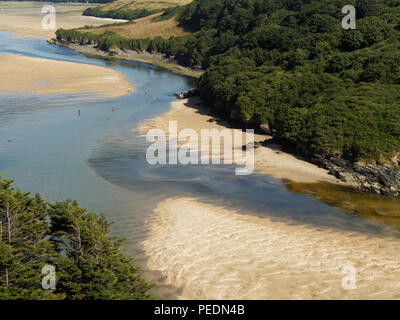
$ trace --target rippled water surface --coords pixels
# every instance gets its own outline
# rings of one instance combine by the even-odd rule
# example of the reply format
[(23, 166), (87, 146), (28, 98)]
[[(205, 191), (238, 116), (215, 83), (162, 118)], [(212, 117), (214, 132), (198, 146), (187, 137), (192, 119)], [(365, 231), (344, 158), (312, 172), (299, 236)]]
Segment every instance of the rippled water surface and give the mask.
[(119, 98), (98, 100), (92, 97), (78, 94), (42, 96), (0, 94), (0, 170), (5, 178), (16, 179), (15, 185), (33, 193), (40, 192), (46, 200), (55, 201), (70, 198), (78, 199), (80, 204), (92, 211), (105, 213), (114, 223), (112, 233), (127, 238), (125, 250), (141, 266), (146, 277), (157, 284), (156, 290), (160, 297), (173, 298), (179, 289), (164, 285), (160, 274), (146, 270), (146, 258), (139, 243), (146, 237), (146, 220), (152, 213), (152, 209), (161, 201), (172, 196), (195, 196), (202, 201), (240, 209), (244, 212), (260, 216), (266, 215), (291, 224), (308, 224), (339, 229), (347, 229), (396, 237), (399, 226), (399, 200), (379, 199), (344, 189), (318, 185), (285, 184), (268, 176), (255, 175), (240, 177), (234, 175), (234, 169), (226, 166), (149, 166), (145, 160), (146, 146), (143, 139), (133, 130), (140, 122), (167, 111), (170, 103), (174, 98), (173, 93), (187, 90), (191, 85), (189, 79), (152, 66), (131, 62), (108, 62), (104, 60), (88, 58), (71, 50), (51, 45), (42, 40), (18, 38), (0, 31), (0, 55), (14, 54), (106, 66), (123, 73), (134, 86), (136, 92)]

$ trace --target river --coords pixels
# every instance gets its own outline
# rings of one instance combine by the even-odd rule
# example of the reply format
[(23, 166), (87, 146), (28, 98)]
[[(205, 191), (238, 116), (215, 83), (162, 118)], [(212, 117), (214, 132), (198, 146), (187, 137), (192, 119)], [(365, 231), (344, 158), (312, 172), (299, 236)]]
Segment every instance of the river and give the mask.
[(233, 166), (184, 166), (180, 165), (152, 166), (145, 161), (146, 145), (144, 139), (134, 129), (139, 123), (167, 111), (175, 98), (173, 93), (184, 91), (191, 87), (190, 79), (150, 65), (128, 61), (109, 61), (86, 57), (69, 49), (48, 44), (44, 40), (19, 38), (6, 32), (0, 32), (0, 55), (13, 54), (97, 65), (114, 69), (122, 73), (134, 86), (136, 92), (114, 99), (98, 99), (82, 94), (74, 94), (46, 96), (22, 94), (0, 94), (0, 170), (4, 178), (14, 179), (17, 187), (32, 193), (40, 192), (47, 201), (60, 201), (69, 198), (77, 199), (80, 205), (96, 213), (104, 212), (113, 223), (111, 234), (126, 238), (124, 249), (142, 269), (143, 276), (156, 284), (154, 291), (158, 297), (172, 299), (178, 295), (180, 289), (166, 284), (161, 272), (148, 270), (146, 266), (147, 258), (140, 243), (146, 238), (148, 220), (157, 204), (165, 199), (177, 196), (195, 197), (204, 202), (235, 208), (260, 217), (267, 215), (275, 219), (289, 221), (293, 224), (311, 225), (378, 235), (386, 237), (398, 237), (400, 209), (399, 200), (378, 198), (345, 188), (324, 184), (297, 184), (278, 180), (266, 175), (235, 176)]

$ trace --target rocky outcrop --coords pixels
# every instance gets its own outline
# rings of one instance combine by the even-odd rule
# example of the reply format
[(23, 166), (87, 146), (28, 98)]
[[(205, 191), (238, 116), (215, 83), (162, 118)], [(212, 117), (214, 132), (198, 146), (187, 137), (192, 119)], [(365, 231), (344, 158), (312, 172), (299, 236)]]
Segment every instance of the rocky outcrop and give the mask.
[(262, 132), (269, 135), (270, 134), (272, 134), (272, 131), (270, 125), (268, 123), (264, 123), (259, 126), (259, 127)]
[(400, 195), (400, 171), (399, 167), (388, 165), (379, 166), (377, 165), (353, 163), (338, 157), (333, 157), (316, 154), (311, 159), (314, 163), (328, 170), (330, 174), (341, 180), (352, 184), (359, 189), (383, 195), (399, 197)]
[(200, 94), (199, 90), (196, 88), (191, 88), (186, 92), (182, 92), (178, 94), (176, 92), (175, 96), (180, 99), (184, 99), (192, 97), (199, 96)]

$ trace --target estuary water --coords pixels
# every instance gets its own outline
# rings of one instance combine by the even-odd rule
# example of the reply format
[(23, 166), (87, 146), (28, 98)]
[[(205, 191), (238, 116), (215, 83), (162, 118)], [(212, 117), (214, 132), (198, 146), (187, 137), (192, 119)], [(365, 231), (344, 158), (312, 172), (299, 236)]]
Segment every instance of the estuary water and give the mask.
[(81, 206), (98, 213), (104, 212), (113, 223), (112, 234), (126, 238), (124, 249), (142, 269), (143, 275), (150, 281), (156, 284), (154, 291), (158, 297), (174, 299), (181, 289), (165, 283), (162, 272), (148, 270), (146, 263), (148, 259), (140, 245), (147, 235), (147, 222), (157, 204), (166, 199), (179, 196), (196, 197), (201, 202), (232, 208), (260, 217), (266, 216), (293, 225), (309, 225), (337, 230), (346, 230), (385, 237), (398, 237), (400, 209), (399, 200), (378, 198), (345, 188), (322, 184), (296, 184), (278, 180), (266, 175), (235, 176), (233, 167), (208, 165), (188, 166), (177, 165), (151, 166), (145, 160), (147, 144), (135, 129), (142, 122), (169, 110), (171, 101), (175, 100), (174, 93), (184, 91), (191, 87), (190, 79), (150, 65), (128, 61), (108, 61), (101, 59), (88, 58), (69, 49), (48, 44), (44, 40), (19, 38), (6, 32), (0, 32), (0, 55), (13, 54), (96, 65), (114, 69), (122, 73), (133, 84), (135, 92), (115, 99), (98, 99), (86, 94), (53, 95), (49, 96), (21, 94), (0, 94), (0, 171), (4, 178), (14, 179), (16, 187), (33, 194), (39, 192), (48, 201), (60, 201), (70, 198), (78, 200)]

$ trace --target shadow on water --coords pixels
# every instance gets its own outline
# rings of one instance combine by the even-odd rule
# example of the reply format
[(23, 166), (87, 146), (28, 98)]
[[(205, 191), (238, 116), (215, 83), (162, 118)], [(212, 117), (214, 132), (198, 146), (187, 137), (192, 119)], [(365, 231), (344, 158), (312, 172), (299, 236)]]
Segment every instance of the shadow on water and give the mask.
[(101, 147), (91, 154), (88, 165), (95, 170), (97, 174), (111, 183), (133, 191), (146, 197), (157, 195), (158, 202), (171, 197), (195, 197), (200, 201), (260, 217), (265, 217), (290, 224), (305, 224), (315, 228), (321, 228), (347, 230), (383, 236), (397, 236), (397, 231), (400, 231), (398, 217), (400, 200), (376, 197), (352, 189), (325, 183), (315, 184), (301, 184), (278, 180), (266, 175), (253, 174), (249, 176), (236, 176), (234, 172), (235, 167), (226, 165), (149, 165), (146, 161), (145, 157), (147, 145), (142, 137), (138, 136), (134, 131), (127, 135), (118, 134), (118, 137), (105, 139)]
[(341, 211), (350, 217), (359, 217), (374, 224), (387, 226), (400, 232), (400, 199), (396, 198), (387, 197), (371, 194), (357, 190), (353, 188), (327, 183), (299, 183), (288, 181), (283, 181), (288, 190), (296, 194), (306, 194), (310, 195), (317, 200), (327, 204)]
[[(202, 165), (164, 165), (152, 166), (147, 163), (145, 158), (147, 146), (143, 137), (133, 130), (141, 122), (168, 110), (170, 102), (175, 99), (173, 93), (187, 90), (191, 86), (190, 79), (141, 63), (108, 61), (97, 59), (90, 59), (68, 49), (49, 45), (44, 40), (22, 39), (0, 32), (0, 54), (21, 54), (31, 56), (107, 66), (123, 73), (134, 85), (135, 93), (118, 98), (90, 100), (86, 95), (43, 96), (21, 95), (0, 95), (0, 170), (6, 178), (16, 179), (16, 186), (33, 193), (40, 192), (49, 202), (73, 198), (79, 200), (81, 205), (95, 212), (105, 212), (110, 220), (115, 222), (112, 228), (112, 234), (126, 238), (125, 250), (143, 270), (149, 280), (154, 281), (163, 288), (161, 297), (174, 298), (179, 289), (163, 284), (161, 273), (146, 271), (146, 258), (140, 243), (146, 238), (149, 219), (158, 203), (172, 197), (195, 197), (200, 201), (237, 210), (242, 213), (292, 224), (305, 224), (314, 228), (349, 230), (384, 236), (392, 236), (393, 232), (400, 231), (398, 217), (399, 201), (369, 196), (335, 186), (320, 184), (297, 184), (281, 181), (265, 175), (235, 176), (234, 166)], [(78, 117), (77, 110), (82, 111)]]

